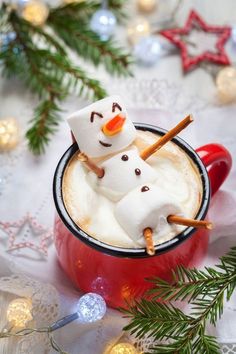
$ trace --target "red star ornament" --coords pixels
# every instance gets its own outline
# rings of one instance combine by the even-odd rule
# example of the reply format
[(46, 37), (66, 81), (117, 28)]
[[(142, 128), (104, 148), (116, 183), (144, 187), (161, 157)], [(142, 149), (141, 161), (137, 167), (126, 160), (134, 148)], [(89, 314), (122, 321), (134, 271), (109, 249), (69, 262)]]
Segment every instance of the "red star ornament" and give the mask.
[[(196, 11), (192, 10), (189, 14), (188, 18), (184, 27), (182, 28), (169, 29), (161, 31), (160, 34), (162, 35), (175, 45), (180, 48), (181, 52), (182, 64), (183, 70), (186, 72), (192, 69), (200, 63), (206, 61), (222, 65), (230, 65), (230, 61), (224, 49), (224, 45), (229, 38), (231, 34), (231, 27), (211, 26), (205, 23), (205, 21), (200, 17)], [(206, 33), (216, 34), (217, 40), (215, 44), (215, 52), (208, 50), (202, 52), (201, 54), (194, 56), (189, 53), (187, 45), (182, 37), (189, 35), (192, 30), (196, 29)]]

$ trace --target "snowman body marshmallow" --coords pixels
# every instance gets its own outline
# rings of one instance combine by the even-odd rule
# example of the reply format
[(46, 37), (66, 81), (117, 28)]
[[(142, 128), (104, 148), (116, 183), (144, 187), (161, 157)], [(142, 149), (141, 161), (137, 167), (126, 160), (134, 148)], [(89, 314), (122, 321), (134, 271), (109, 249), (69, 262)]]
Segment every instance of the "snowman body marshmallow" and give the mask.
[(155, 170), (142, 159), (140, 157), (138, 151), (136, 147), (122, 152), (117, 154), (103, 162), (100, 166), (104, 169), (104, 174), (103, 178), (98, 178), (93, 172), (89, 172), (88, 179), (90, 183), (97, 191), (105, 196), (109, 199), (114, 201), (118, 201), (130, 191), (140, 185), (146, 183), (153, 182), (157, 179), (157, 174)]
[(115, 207), (115, 215), (118, 222), (127, 233), (131, 239), (142, 246), (146, 245), (145, 244), (143, 233), (146, 228), (151, 228), (153, 233), (153, 237), (155, 244), (158, 240), (160, 235), (168, 229), (166, 228), (176, 227), (169, 224), (167, 220), (169, 215), (181, 215), (183, 214), (179, 203), (171, 196), (154, 184), (148, 184), (137, 187), (130, 192), (117, 203)]

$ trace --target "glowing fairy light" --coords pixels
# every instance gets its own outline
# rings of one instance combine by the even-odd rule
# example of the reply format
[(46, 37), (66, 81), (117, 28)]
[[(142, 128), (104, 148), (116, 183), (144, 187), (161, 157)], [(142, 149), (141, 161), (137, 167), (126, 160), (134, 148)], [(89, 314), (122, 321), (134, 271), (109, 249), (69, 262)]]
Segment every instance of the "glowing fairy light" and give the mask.
[(136, 349), (132, 344), (128, 343), (119, 343), (114, 346), (109, 353), (110, 354), (138, 354), (137, 350)]
[(76, 312), (61, 319), (57, 321), (50, 326), (50, 331), (54, 331), (65, 326), (69, 323), (73, 321), (78, 319), (80, 323), (92, 323), (97, 321), (103, 318), (106, 312), (106, 304), (103, 298), (99, 295), (95, 293), (87, 293), (80, 298), (77, 305)]
[(103, 318), (106, 312), (106, 304), (104, 300), (100, 295), (93, 293), (88, 293), (81, 297), (78, 303), (77, 311), (79, 320), (82, 322), (86, 323), (93, 322), (97, 321)]
[(29, 22), (36, 26), (40, 26), (44, 25), (46, 21), (49, 14), (49, 10), (47, 6), (47, 5), (40, 1), (36, 0), (29, 0), (23, 8), (22, 13), (22, 17)]
[(32, 311), (32, 302), (30, 299), (24, 298), (17, 298), (10, 302), (8, 306), (7, 313), (7, 319), (10, 323), (16, 327), (25, 327), (27, 323), (33, 319), (31, 311)]
[(1, 119), (0, 122), (0, 151), (5, 151), (13, 149), (18, 143), (19, 141), (19, 127), (17, 121), (13, 118), (7, 118), (5, 119)]

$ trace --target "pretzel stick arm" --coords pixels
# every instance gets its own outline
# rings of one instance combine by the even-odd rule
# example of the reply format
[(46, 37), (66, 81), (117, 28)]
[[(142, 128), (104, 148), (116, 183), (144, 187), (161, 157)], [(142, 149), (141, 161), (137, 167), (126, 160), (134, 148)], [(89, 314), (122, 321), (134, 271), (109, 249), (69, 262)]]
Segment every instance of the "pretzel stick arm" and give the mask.
[(164, 135), (156, 142), (152, 145), (149, 146), (140, 153), (140, 156), (144, 161), (157, 151), (164, 145), (171, 140), (179, 133), (184, 129), (192, 122), (193, 122), (193, 117), (190, 115), (189, 115), (184, 119), (177, 125), (172, 129), (169, 131)]
[(146, 242), (146, 249), (148, 254), (152, 256), (156, 253), (155, 252), (153, 241), (153, 232), (151, 228), (145, 228), (143, 232), (144, 237)]
[(189, 219), (174, 215), (170, 215), (169, 217), (168, 215), (167, 221), (170, 223), (187, 226), (198, 228), (202, 228), (210, 230), (213, 228), (213, 224), (211, 222), (204, 220), (199, 220)]
[(98, 178), (102, 178), (103, 177), (105, 172), (104, 169), (98, 166), (84, 153), (80, 152), (78, 155), (78, 160), (84, 163), (88, 168), (89, 169), (96, 174)]

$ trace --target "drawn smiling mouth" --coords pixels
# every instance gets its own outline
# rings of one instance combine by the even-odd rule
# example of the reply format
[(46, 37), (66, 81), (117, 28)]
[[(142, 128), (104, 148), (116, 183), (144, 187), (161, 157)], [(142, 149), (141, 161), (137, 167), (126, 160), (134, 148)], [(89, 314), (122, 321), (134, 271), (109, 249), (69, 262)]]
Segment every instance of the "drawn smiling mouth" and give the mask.
[(110, 147), (113, 145), (108, 143), (107, 143), (100, 140), (99, 139), (99, 143), (103, 146), (106, 147)]

